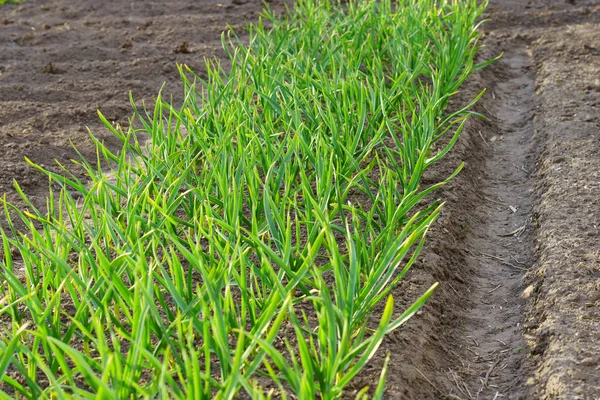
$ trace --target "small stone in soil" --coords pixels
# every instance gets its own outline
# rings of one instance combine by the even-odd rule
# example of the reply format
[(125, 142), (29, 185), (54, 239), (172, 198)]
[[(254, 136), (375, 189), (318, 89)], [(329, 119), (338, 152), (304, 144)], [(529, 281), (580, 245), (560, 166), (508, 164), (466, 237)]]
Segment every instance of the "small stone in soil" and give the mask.
[(188, 44), (185, 40), (181, 44), (174, 49), (174, 53), (179, 54), (187, 54), (191, 52), (189, 49)]
[(53, 74), (57, 74), (61, 72), (54, 64), (50, 62), (45, 67), (44, 65), (43, 71), (44, 73)]

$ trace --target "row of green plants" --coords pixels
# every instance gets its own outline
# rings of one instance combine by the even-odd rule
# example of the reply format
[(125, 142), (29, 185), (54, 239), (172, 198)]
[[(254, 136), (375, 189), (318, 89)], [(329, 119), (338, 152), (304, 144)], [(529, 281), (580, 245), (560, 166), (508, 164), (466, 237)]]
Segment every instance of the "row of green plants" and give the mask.
[[(97, 146), (96, 159), (81, 159), (53, 170), (28, 162), (50, 178), (50, 193), (44, 211), (35, 207), (15, 182), (27, 209), (4, 203), (0, 281), (0, 397), (36, 399), (98, 398), (123, 399), (152, 398), (195, 399), (266, 398), (339, 399), (374, 355), (385, 336), (408, 320), (434, 291), (432, 287), (405, 310), (395, 310), (391, 293), (413, 264), (442, 205), (430, 195), (459, 172), (461, 165), (447, 180), (423, 187), (422, 175), (454, 146), (473, 104), (450, 112), (447, 104), (473, 70), (478, 38), (477, 23), (485, 5), (476, 1), (380, 0), (351, 1), (341, 4), (331, 0), (300, 0), (281, 17), (267, 8), (258, 24), (249, 26), (250, 44), (245, 44), (232, 33), (222, 36), (229, 65), (207, 60), (204, 78), (180, 66), (185, 95), (177, 107), (159, 95), (152, 109), (132, 104), (134, 116), (125, 129), (99, 117), (123, 146), (111, 149), (91, 134)], [(359, 391), (358, 398), (383, 398), (387, 365), (381, 365), (381, 381)], [(73, 171), (85, 169), (85, 180)]]

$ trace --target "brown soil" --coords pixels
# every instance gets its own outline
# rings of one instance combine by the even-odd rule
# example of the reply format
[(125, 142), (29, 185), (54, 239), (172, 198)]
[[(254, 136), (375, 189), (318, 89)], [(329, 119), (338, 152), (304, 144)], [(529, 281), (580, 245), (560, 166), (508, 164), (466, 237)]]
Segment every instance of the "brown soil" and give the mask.
[[(433, 181), (445, 178), (463, 159), (467, 165), (458, 177), (439, 194), (447, 203), (418, 264), (394, 293), (399, 310), (438, 280), (441, 285), (426, 307), (401, 330), (387, 337), (372, 365), (352, 384), (355, 390), (376, 382), (385, 353), (391, 353), (386, 398), (516, 399), (521, 398), (600, 398), (600, 203), (600, 8), (595, 0), (491, 0), (485, 32), (482, 60), (506, 52), (501, 61), (476, 74), (455, 103), (465, 102), (485, 87), (488, 91), (477, 107), (490, 121), (472, 119), (451, 156), (427, 177)], [(130, 89), (136, 99), (152, 99), (165, 81), (167, 95), (181, 92), (175, 62), (189, 64), (201, 77), (204, 73), (203, 57), (223, 57), (219, 36), (228, 24), (240, 31), (246, 21), (254, 21), (262, 6), (260, 1), (222, 0), (127, 1), (55, 0), (32, 0), (2, 7), (0, 14), (0, 192), (13, 201), (18, 198), (11, 184), (15, 178), (38, 206), (45, 202), (47, 179), (27, 166), (24, 157), (47, 166), (76, 157), (68, 142), (73, 141), (86, 156), (94, 152), (85, 127), (110, 142), (110, 136), (97, 119), (98, 108), (111, 120), (125, 125), (131, 112), (127, 97)]]
[(64, 163), (77, 156), (69, 142), (75, 143), (85, 156), (93, 156), (95, 149), (88, 135), (87, 126), (99, 137), (111, 143), (111, 135), (101, 124), (97, 114), (98, 109), (111, 121), (126, 126), (132, 113), (129, 98), (130, 90), (137, 101), (146, 100), (150, 105), (164, 83), (163, 95), (181, 97), (182, 90), (176, 64), (186, 64), (200, 76), (205, 76), (204, 58), (219, 58), (227, 65), (221, 43), (221, 34), (229, 25), (241, 32), (247, 22), (255, 21), (263, 8), (261, 0), (239, 1), (232, 4), (230, 0), (119, 1), (69, 0), (29, 0), (16, 5), (4, 5), (0, 10), (0, 127), (0, 194), (6, 193), (10, 201), (18, 199), (11, 183), (15, 178), (37, 206), (44, 205), (48, 189), (47, 178), (28, 166), (23, 157), (46, 166), (53, 166), (55, 158)]
[(532, 298), (528, 303), (528, 339), (538, 370), (531, 383), (535, 385), (540, 396), (583, 399), (600, 398), (600, 13), (596, 12), (595, 22), (549, 29), (535, 37), (532, 46), (538, 77), (536, 85), (539, 109), (536, 120), (536, 138), (541, 154), (538, 166), (536, 215), (538, 228), (536, 251), (539, 257), (536, 270), (527, 275), (525, 294)]
[(389, 393), (391, 398), (423, 399), (428, 398), (494, 398), (497, 393), (513, 398), (527, 397), (528, 391), (524, 384), (529, 372), (524, 362), (527, 352), (523, 337), (523, 302), (520, 298), (523, 275), (534, 262), (532, 251), (535, 234), (531, 217), (534, 191), (531, 177), (534, 165), (531, 111), (535, 102), (534, 82), (530, 58), (521, 46), (509, 46), (505, 50), (489, 44), (481, 56), (486, 60), (506, 50), (502, 60), (474, 76), (456, 102), (466, 102), (487, 87), (487, 94), (475, 108), (491, 120), (471, 120), (453, 154), (442, 163), (432, 179), (439, 180), (462, 160), (466, 162), (465, 170), (440, 194), (447, 204), (438, 225), (431, 232), (427, 248), (408, 280), (394, 294), (399, 297), (412, 296), (422, 292), (431, 282), (440, 281), (440, 288), (421, 314), (408, 323), (406, 329), (388, 338), (384, 347), (392, 356)]
[[(437, 280), (441, 286), (420, 315), (410, 320), (405, 329), (387, 338), (379, 354), (391, 353), (388, 398), (409, 399), (441, 398), (452, 399), (519, 399), (532, 398), (589, 399), (600, 398), (600, 250), (600, 139), (599, 135), (600, 119), (600, 8), (595, 1), (490, 1), (484, 33), (482, 60), (504, 52), (502, 60), (474, 76), (459, 98), (465, 101), (485, 87), (488, 91), (476, 109), (489, 117), (490, 121), (472, 120), (451, 156), (438, 168), (439, 180), (460, 160), (466, 160), (466, 169), (441, 195), (448, 202), (440, 222), (431, 234), (420, 263), (394, 295), (402, 299), (414, 298)], [(367, 371), (357, 387), (374, 382), (378, 369)]]

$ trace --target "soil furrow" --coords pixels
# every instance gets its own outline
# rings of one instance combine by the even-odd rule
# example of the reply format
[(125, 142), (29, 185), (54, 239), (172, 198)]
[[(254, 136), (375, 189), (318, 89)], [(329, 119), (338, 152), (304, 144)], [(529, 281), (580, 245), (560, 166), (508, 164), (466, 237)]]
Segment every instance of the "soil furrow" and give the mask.
[[(431, 390), (426, 398), (479, 399), (587, 399), (600, 398), (599, 322), (600, 296), (598, 198), (598, 135), (599, 119), (598, 42), (600, 15), (597, 3), (581, 1), (565, 2), (552, 1), (506, 2), (492, 1), (489, 12), (493, 22), (487, 25), (483, 60), (505, 51), (503, 58), (474, 77), (471, 87), (487, 88), (488, 92), (478, 105), (478, 111), (490, 118), (488, 122), (472, 121), (457, 152), (467, 162), (467, 167), (445, 194), (449, 204), (441, 223), (448, 248), (439, 254), (449, 272), (441, 278), (441, 284), (456, 293), (438, 293), (441, 303), (427, 310), (438, 317), (431, 339), (423, 339), (430, 357), (413, 354), (415, 371), (427, 371), (423, 376)], [(420, 387), (409, 392), (406, 398), (425, 398)], [(443, 244), (443, 235), (434, 231), (432, 244)]]
[[(465, 160), (465, 168), (440, 195), (447, 203), (438, 222), (432, 229), (420, 260), (406, 280), (393, 294), (401, 301), (423, 291), (433, 282), (440, 281), (440, 287), (421, 314), (412, 319), (402, 331), (386, 339), (381, 350), (391, 354), (388, 391), (389, 398), (416, 399), (434, 398), (487, 399), (527, 398), (532, 390), (526, 384), (530, 367), (526, 360), (528, 350), (524, 341), (524, 321), (523, 276), (535, 263), (533, 251), (535, 238), (532, 210), (534, 191), (533, 173), (535, 164), (533, 111), (536, 103), (535, 82), (531, 57), (524, 44), (517, 41), (497, 47), (492, 36), (481, 56), (485, 61), (507, 51), (501, 60), (476, 74), (453, 103), (457, 106), (486, 88), (487, 92), (475, 108), (490, 120), (471, 118), (461, 140), (451, 155), (425, 179), (436, 182), (453, 170), (460, 160)], [(359, 387), (376, 379), (374, 368), (360, 383)]]
[(457, 335), (458, 352), (446, 374), (454, 386), (452, 393), (462, 398), (482, 399), (493, 398), (520, 398), (524, 393), (522, 366), (526, 352), (523, 340), (523, 303), (520, 297), (522, 289), (522, 276), (531, 267), (534, 230), (531, 219), (533, 191), (531, 172), (534, 168), (532, 142), (533, 125), (531, 115), (535, 103), (534, 76), (530, 71), (531, 60), (525, 48), (517, 46), (511, 48), (497, 64), (484, 73), (484, 80), (489, 82), (488, 93), (482, 103), (483, 111), (490, 119), (478, 132), (485, 158), (477, 172), (479, 199), (474, 203), (465, 241), (465, 262), (473, 273), (467, 290), (471, 307), (462, 315)]

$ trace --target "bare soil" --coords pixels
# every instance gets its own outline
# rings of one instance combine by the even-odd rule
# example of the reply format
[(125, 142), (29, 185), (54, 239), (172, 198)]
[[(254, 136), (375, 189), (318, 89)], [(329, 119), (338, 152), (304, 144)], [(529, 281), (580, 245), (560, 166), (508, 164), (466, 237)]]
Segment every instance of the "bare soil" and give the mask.
[(538, 395), (548, 398), (600, 399), (600, 14), (597, 7), (595, 22), (548, 29), (532, 39), (532, 54), (536, 62), (538, 105), (535, 139), (540, 151), (536, 184), (538, 198), (535, 209), (535, 216), (539, 227), (536, 243), (538, 258), (535, 270), (526, 275), (524, 296), (529, 296), (527, 319), (527, 338), (537, 370), (530, 383), (536, 387)]
[(247, 22), (256, 21), (263, 7), (261, 1), (204, 0), (200, 1), (180, 0), (167, 1), (141, 0), (132, 1), (110, 0), (100, 2), (92, 0), (34, 0), (0, 7), (0, 165), (0, 194), (6, 193), (10, 201), (17, 201), (18, 197), (12, 187), (15, 178), (37, 207), (44, 205), (48, 189), (47, 178), (28, 166), (23, 157), (48, 167), (55, 165), (55, 159), (63, 163), (77, 157), (71, 146), (72, 141), (84, 155), (94, 157), (95, 149), (86, 129), (110, 143), (116, 143), (97, 117), (99, 109), (109, 121), (126, 126), (132, 113), (129, 98), (130, 91), (138, 104), (145, 100), (149, 107), (163, 85), (163, 94), (167, 99), (172, 95), (177, 99), (183, 95), (177, 64), (186, 64), (201, 77), (205, 77), (204, 58), (219, 58), (228, 67), (221, 43), (221, 35), (228, 25), (241, 33)]
[[(600, 7), (595, 0), (491, 0), (484, 29), (482, 61), (505, 51), (501, 61), (477, 73), (454, 102), (461, 105), (486, 87), (487, 92), (476, 108), (490, 120), (472, 119), (452, 154), (426, 178), (432, 182), (445, 178), (463, 159), (467, 167), (437, 196), (448, 202), (417, 265), (394, 293), (399, 310), (438, 280), (441, 286), (422, 311), (401, 330), (387, 337), (374, 362), (352, 385), (356, 391), (377, 381), (385, 353), (391, 354), (386, 399), (457, 399), (600, 398), (600, 159)], [(255, 21), (263, 5), (258, 0), (192, 0), (154, 1), (29, 0), (25, 3), (0, 7), (0, 194), (18, 202), (12, 183), (15, 178), (36, 205), (44, 205), (48, 180), (25, 164), (24, 157), (45, 166), (75, 158), (70, 141), (89, 157), (94, 151), (86, 127), (110, 143), (110, 136), (95, 114), (99, 108), (108, 119), (126, 126), (131, 110), (127, 94), (131, 90), (135, 99), (150, 101), (165, 82), (164, 94), (178, 96), (181, 90), (175, 63), (186, 63), (201, 76), (205, 73), (203, 57), (224, 58), (219, 37), (228, 24), (241, 31), (245, 23)]]

